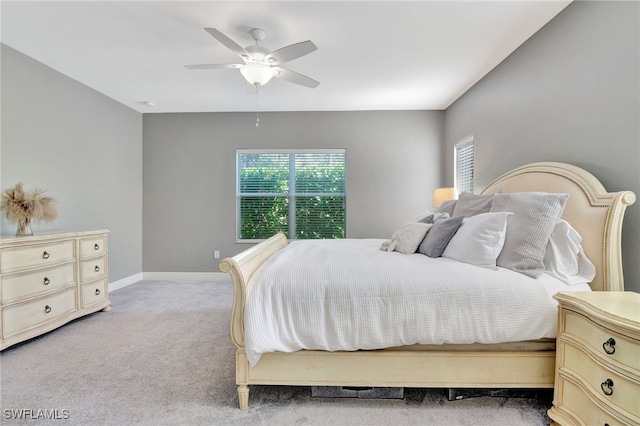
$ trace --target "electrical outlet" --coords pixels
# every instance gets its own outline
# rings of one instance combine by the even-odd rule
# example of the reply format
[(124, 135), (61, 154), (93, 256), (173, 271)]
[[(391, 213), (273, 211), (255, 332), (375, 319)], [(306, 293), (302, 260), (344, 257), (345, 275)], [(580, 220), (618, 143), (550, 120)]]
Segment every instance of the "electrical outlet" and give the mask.
[(213, 254), (214, 259), (219, 259), (220, 257), (220, 251), (216, 250), (215, 250)]

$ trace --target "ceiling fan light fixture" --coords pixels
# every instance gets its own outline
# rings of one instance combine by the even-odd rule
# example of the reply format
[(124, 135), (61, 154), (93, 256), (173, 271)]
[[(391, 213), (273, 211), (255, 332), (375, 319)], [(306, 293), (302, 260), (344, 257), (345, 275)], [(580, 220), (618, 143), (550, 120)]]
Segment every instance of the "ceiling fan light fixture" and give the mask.
[(239, 69), (243, 76), (250, 84), (262, 86), (270, 81), (274, 74), (274, 70), (270, 67), (265, 65), (259, 64), (246, 64)]

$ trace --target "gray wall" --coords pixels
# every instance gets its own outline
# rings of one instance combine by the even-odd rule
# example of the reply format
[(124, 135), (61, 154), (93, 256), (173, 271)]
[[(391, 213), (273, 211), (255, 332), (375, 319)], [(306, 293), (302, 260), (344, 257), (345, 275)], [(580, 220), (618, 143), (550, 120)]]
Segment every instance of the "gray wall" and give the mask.
[(260, 127), (255, 126), (255, 113), (145, 114), (143, 120), (144, 207), (143, 212), (143, 270), (156, 272), (177, 271), (218, 271), (218, 262), (212, 259), (213, 250), (220, 250), (222, 257), (231, 256), (249, 247), (235, 242), (236, 211), (235, 206), (235, 151), (242, 148), (347, 148), (347, 236), (352, 238), (373, 237), (386, 238), (406, 220), (412, 220), (431, 206), (433, 189), (441, 184), (441, 146), (443, 138), (444, 113), (436, 111), (372, 112), (277, 112), (260, 114)]
[[(471, 133), (476, 137), (476, 181), (479, 189), (504, 172), (530, 161), (568, 161), (593, 172), (611, 191), (631, 189), (640, 195), (639, 10), (638, 2), (574, 2), (446, 111), (261, 113), (261, 127), (255, 128), (255, 114), (231, 113), (174, 114), (140, 114), (2, 44), (0, 188), (5, 189), (19, 181), (46, 189), (58, 200), (59, 218), (52, 224), (33, 228), (40, 231), (110, 228), (110, 269), (112, 281), (144, 271), (218, 271), (211, 252), (220, 249), (222, 256), (233, 255), (248, 246), (235, 243), (234, 153), (237, 148), (345, 147), (348, 151), (348, 237), (387, 237), (402, 221), (411, 219), (430, 206), (433, 187), (452, 183), (452, 144)], [(628, 209), (623, 236), (626, 288), (640, 292), (640, 203)], [(1, 220), (2, 234), (14, 234), (15, 227)]]
[[(40, 187), (57, 200), (58, 217), (52, 224), (32, 226), (34, 233), (40, 232), (109, 229), (109, 264), (110, 282), (142, 272), (142, 115), (67, 77), (1, 43), (2, 74), (1, 79), (2, 104), (1, 109), (2, 130), (0, 188), (5, 189), (20, 181), (30, 187)], [(15, 225), (7, 223), (3, 216), (0, 226), (3, 235), (15, 235)]]
[[(640, 197), (640, 39), (639, 28), (640, 4), (636, 2), (574, 2), (446, 110), (446, 178), (449, 185), (453, 180), (453, 143), (472, 133), (475, 137), (475, 168), (476, 190), (480, 190), (500, 174), (523, 164), (536, 161), (556, 161), (572, 163), (584, 168), (596, 176), (609, 191), (632, 190)], [(640, 201), (626, 211), (622, 242), (626, 289), (640, 292)]]

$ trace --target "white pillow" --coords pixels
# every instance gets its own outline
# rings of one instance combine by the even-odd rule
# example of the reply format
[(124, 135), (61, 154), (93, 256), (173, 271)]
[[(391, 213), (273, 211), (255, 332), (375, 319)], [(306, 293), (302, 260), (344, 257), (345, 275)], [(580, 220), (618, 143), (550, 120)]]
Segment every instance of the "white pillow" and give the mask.
[(556, 224), (546, 248), (544, 259), (545, 272), (569, 285), (573, 285), (591, 282), (595, 276), (596, 272), (595, 267), (592, 262), (588, 259), (581, 245), (582, 238), (579, 234), (569, 223), (564, 220), (559, 220)]
[(464, 218), (462, 224), (442, 254), (442, 257), (448, 258), (490, 269), (498, 269), (496, 265), (496, 260), (502, 250), (504, 244), (507, 224), (507, 217), (513, 213), (507, 212), (495, 212), (493, 213), (483, 213)]
[(399, 230), (395, 231), (390, 240), (396, 242), (395, 251), (405, 254), (412, 254), (416, 252), (418, 247), (433, 224), (429, 224), (417, 222), (406, 222)]

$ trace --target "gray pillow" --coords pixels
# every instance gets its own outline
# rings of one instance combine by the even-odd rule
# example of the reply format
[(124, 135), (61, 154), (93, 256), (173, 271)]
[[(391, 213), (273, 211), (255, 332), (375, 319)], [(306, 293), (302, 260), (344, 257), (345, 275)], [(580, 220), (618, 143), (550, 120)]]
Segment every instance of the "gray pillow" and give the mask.
[(444, 202), (443, 202), (440, 207), (436, 208), (433, 213), (448, 213), (450, 217), (451, 216), (453, 215), (453, 212), (457, 202), (457, 200), (448, 200)]
[(467, 217), (473, 216), (478, 214), (490, 212), (493, 204), (495, 194), (482, 195), (466, 192), (462, 192), (457, 201), (452, 217), (456, 217), (460, 216)]
[(418, 247), (418, 253), (426, 255), (430, 257), (440, 257), (455, 234), (463, 222), (463, 217), (459, 217), (436, 221), (431, 228), (424, 239)]
[(515, 213), (507, 218), (507, 228), (504, 246), (496, 262), (498, 266), (504, 267), (537, 279), (545, 270), (543, 261), (547, 244), (556, 224), (562, 213), (569, 194), (555, 194), (539, 192), (520, 192), (522, 193), (495, 194), (495, 198), (491, 211), (496, 212), (504, 211)]
[(450, 215), (447, 213), (433, 213), (419, 220), (418, 222), (423, 223), (432, 224), (439, 220), (449, 219)]

